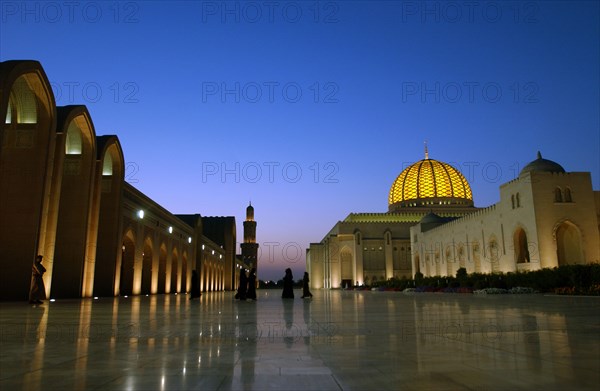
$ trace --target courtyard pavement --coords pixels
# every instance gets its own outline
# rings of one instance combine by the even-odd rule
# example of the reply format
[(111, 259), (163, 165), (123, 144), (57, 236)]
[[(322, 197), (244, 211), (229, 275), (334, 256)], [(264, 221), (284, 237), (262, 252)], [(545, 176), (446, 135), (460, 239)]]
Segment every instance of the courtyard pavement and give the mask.
[(187, 295), (167, 295), (71, 300), (62, 300), (37, 306), (12, 302), (0, 302), (0, 390), (405, 390), (598, 390), (600, 386), (600, 298), (533, 295), (403, 294), (399, 292), (344, 291), (316, 290), (312, 299), (300, 299), (301, 291), (296, 290), (296, 300), (282, 300), (277, 290), (258, 290), (258, 301), (239, 302), (233, 299), (234, 292), (204, 293), (199, 301), (190, 301)]

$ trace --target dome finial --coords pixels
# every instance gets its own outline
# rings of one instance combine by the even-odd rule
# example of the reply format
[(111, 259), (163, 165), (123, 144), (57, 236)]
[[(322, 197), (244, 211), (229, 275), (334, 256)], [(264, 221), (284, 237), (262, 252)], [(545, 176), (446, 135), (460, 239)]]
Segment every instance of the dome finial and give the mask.
[(541, 159), (542, 157), (541, 153), (538, 149), (537, 154), (537, 159)]
[(424, 141), (425, 158), (425, 159), (429, 159), (428, 153), (427, 142), (428, 141)]

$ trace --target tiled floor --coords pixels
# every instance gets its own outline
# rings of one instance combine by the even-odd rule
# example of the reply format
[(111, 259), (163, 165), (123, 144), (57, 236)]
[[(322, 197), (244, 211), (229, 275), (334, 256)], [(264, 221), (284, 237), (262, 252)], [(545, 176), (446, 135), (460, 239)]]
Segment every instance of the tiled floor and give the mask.
[(600, 298), (529, 295), (480, 296), (453, 294), (404, 294), (396, 292), (315, 291), (313, 300), (281, 300), (279, 291), (262, 291), (257, 302), (236, 302), (231, 292), (204, 294), (200, 301), (190, 302), (185, 295), (67, 300), (35, 306), (24, 303), (0, 303), (0, 390), (239, 390), (385, 390), (520, 390), (597, 390), (600, 384)]

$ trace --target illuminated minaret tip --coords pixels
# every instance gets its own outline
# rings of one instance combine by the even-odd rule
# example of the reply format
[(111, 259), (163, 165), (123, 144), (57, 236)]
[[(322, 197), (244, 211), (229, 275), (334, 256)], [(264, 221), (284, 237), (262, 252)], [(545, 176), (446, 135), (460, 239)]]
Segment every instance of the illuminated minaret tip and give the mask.
[(254, 208), (250, 202), (246, 210), (246, 218), (243, 224), (244, 230), (244, 241), (241, 245), (242, 255), (243, 260), (249, 267), (257, 269), (257, 259), (258, 249), (259, 245), (256, 242), (256, 228), (257, 224), (254, 218)]
[(424, 141), (425, 158), (425, 159), (429, 159), (428, 151), (427, 142), (428, 141)]

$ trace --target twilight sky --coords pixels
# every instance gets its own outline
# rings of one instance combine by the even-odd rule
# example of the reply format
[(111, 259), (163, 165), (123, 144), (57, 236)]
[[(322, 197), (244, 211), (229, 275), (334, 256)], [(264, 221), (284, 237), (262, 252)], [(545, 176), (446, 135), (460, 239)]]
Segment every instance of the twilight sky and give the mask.
[(280, 279), (285, 268), (291, 266), (297, 279), (305, 269), (304, 252), (310, 242), (319, 242), (333, 225), (351, 212), (385, 212), (389, 188), (402, 169), (424, 157), (423, 142), (427, 140), (431, 158), (454, 164), (470, 182), (476, 206), (487, 206), (499, 200), (499, 185), (516, 177), (520, 169), (541, 151), (544, 157), (560, 163), (568, 171), (591, 171), (594, 190), (600, 188), (600, 3), (596, 1), (331, 1), (125, 1), (29, 2), (0, 0), (0, 60), (33, 59), (41, 62), (52, 84), (58, 105), (85, 104), (91, 113), (97, 134), (118, 134), (127, 162), (126, 180), (172, 212), (235, 216), (240, 240), (247, 202), (252, 201), (258, 226), (257, 239), (260, 244), (259, 273), (260, 279)]

